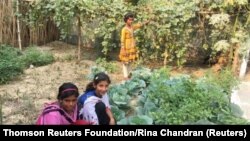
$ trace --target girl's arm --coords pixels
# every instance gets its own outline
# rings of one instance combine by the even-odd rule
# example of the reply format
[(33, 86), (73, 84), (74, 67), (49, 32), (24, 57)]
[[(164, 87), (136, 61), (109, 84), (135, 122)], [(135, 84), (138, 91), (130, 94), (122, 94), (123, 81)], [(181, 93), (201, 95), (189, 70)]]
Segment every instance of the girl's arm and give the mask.
[(135, 30), (141, 28), (143, 25), (143, 23), (139, 23), (135, 24), (132, 26), (133, 30)]
[(142, 26), (146, 25), (151, 21), (148, 20), (142, 23), (138, 23), (133, 25), (133, 29), (135, 30), (142, 27)]
[(112, 112), (110, 108), (106, 108), (107, 115), (109, 116), (110, 120), (109, 125), (115, 125), (115, 120), (113, 116)]
[(121, 47), (122, 49), (125, 45), (125, 29), (123, 28), (121, 32)]
[(51, 112), (47, 114), (43, 115), (43, 119), (42, 124), (45, 125), (61, 125), (61, 120), (60, 122), (61, 117), (59, 116), (61, 116), (59, 112), (55, 111), (57, 112)]
[(106, 106), (106, 112), (108, 116), (110, 119), (109, 125), (110, 124), (111, 125), (115, 125), (115, 120), (111, 110), (111, 106), (110, 106), (108, 94), (105, 94), (102, 99), (102, 100)]

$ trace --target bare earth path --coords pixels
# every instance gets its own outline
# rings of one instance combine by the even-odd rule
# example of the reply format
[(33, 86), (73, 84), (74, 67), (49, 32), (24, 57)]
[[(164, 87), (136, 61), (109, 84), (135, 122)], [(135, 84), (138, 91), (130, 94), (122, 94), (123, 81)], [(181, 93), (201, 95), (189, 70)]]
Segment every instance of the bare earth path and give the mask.
[(239, 87), (238, 94), (240, 102), (240, 104), (239, 104), (244, 112), (244, 117), (250, 121), (250, 69), (249, 71), (250, 67), (248, 67), (248, 72), (245, 77), (245, 78), (241, 83)]

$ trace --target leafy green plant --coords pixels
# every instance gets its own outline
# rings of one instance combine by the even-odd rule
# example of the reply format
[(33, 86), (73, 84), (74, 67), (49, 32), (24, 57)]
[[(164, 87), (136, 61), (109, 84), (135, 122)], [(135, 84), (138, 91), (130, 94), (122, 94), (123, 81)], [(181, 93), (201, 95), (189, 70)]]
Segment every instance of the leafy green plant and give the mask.
[(125, 118), (117, 122), (118, 125), (129, 125), (128, 118)]
[(233, 89), (236, 89), (239, 84), (240, 81), (239, 80), (233, 73), (229, 68), (226, 68), (224, 69), (220, 72), (218, 73), (220, 74), (215, 74), (210, 71), (206, 74), (206, 76), (207, 80), (206, 78), (207, 83), (212, 83), (216, 85), (220, 86), (220, 87), (226, 94), (230, 96), (232, 92)]
[(117, 71), (117, 67), (115, 63), (113, 62), (109, 62), (104, 58), (98, 58), (96, 61), (96, 63), (97, 65), (102, 67), (108, 72), (112, 73), (116, 71)]
[(111, 109), (116, 120), (119, 121), (124, 118), (125, 118), (125, 112), (121, 110), (116, 106), (111, 106)]
[[(196, 79), (192, 78), (188, 75), (181, 75), (173, 77), (170, 76), (167, 68), (164, 68), (151, 72), (148, 85), (140, 85), (140, 72), (138, 77), (134, 75), (134, 80), (132, 79), (124, 83), (118, 85), (114, 85), (110, 88), (109, 95), (110, 93), (111, 102), (125, 112), (126, 118), (121, 119), (116, 123), (121, 124), (142, 124), (146, 122), (139, 116), (146, 116), (152, 119), (154, 124), (247, 124), (247, 120), (241, 118), (242, 112), (237, 106), (230, 104), (230, 92), (237, 84), (231, 76), (230, 72), (226, 71), (220, 74), (214, 75), (209, 75)], [(136, 90), (140, 91), (134, 94)], [(133, 104), (129, 103), (133, 102)]]
[(134, 116), (130, 116), (121, 120), (116, 123), (119, 125), (152, 125), (153, 123), (153, 119), (145, 115), (136, 115)]
[(126, 93), (132, 96), (135, 96), (140, 94), (141, 91), (145, 88), (146, 88), (146, 82), (144, 80), (136, 78), (133, 78), (129, 80), (124, 83), (122, 87), (128, 90), (128, 93)]
[(93, 80), (95, 75), (98, 73), (102, 72), (106, 72), (105, 68), (98, 66), (92, 66), (90, 69), (90, 73), (87, 77), (87, 79), (91, 80), (92, 81)]
[(54, 60), (54, 58), (52, 54), (48, 52), (44, 52), (35, 47), (30, 47), (28, 48), (24, 51), (24, 55), (22, 56), (22, 60), (25, 64), (26, 67), (29, 67), (31, 65), (37, 66), (41, 66), (49, 64), (53, 62)]
[(138, 115), (136, 116), (131, 116), (128, 118), (129, 124), (130, 125), (152, 125), (153, 123), (152, 117), (151, 119), (150, 117), (143, 115)]
[(138, 79), (141, 80), (139, 79), (146, 81), (144, 82), (148, 83), (152, 74), (151, 70), (147, 68), (141, 67), (140, 67), (136, 68), (136, 69), (132, 71), (132, 79)]
[[(227, 71), (225, 75), (224, 73), (218, 75), (215, 77), (210, 76), (210, 77), (206, 77), (195, 80), (192, 79), (188, 76), (170, 77), (170, 79), (166, 79), (162, 76), (158, 74), (160, 79), (152, 80), (146, 91), (148, 96), (155, 104), (159, 109), (151, 113), (156, 124), (177, 124), (194, 123), (200, 120), (207, 120), (215, 124), (220, 124), (224, 122), (224, 124), (228, 123), (225, 119), (219, 120), (220, 115), (225, 111), (227, 111), (226, 117), (230, 117), (232, 120), (236, 118), (231, 110), (230, 105), (230, 96), (228, 95), (232, 89), (233, 83), (235, 87), (237, 85)], [(227, 77), (229, 77), (231, 81), (227, 81)], [(240, 120), (243, 122), (245, 120)], [(211, 77), (214, 79), (211, 80)]]
[(106, 55), (120, 47), (120, 31), (124, 25), (123, 16), (129, 11), (135, 13), (135, 23), (142, 22), (150, 19), (150, 23), (139, 30), (135, 31), (135, 35), (141, 60), (145, 61), (152, 60), (163, 61), (165, 65), (170, 63), (174, 63), (180, 66), (186, 62), (192, 57), (197, 57), (194, 52), (202, 52), (200, 56), (206, 56), (213, 57), (221, 50), (228, 52), (235, 43), (243, 43), (249, 35), (250, 24), (249, 12), (249, 2), (246, 0), (234, 0), (228, 1), (219, 0), (215, 1), (211, 0), (202, 1), (192, 0), (188, 2), (185, 0), (170, 0), (166, 1), (158, 0), (139, 0), (127, 2), (123, 0), (108, 0), (104, 1), (100, 0), (91, 1), (87, 0), (73, 0), (70, 2), (67, 0), (39, 0), (34, 3), (26, 14), (22, 16), (25, 21), (33, 26), (45, 19), (53, 20), (60, 29), (61, 37), (65, 37), (73, 30), (72, 27), (77, 26), (79, 31), (78, 35), (84, 41), (99, 42), (100, 50)]
[(216, 124), (212, 122), (205, 119), (201, 119), (201, 120), (196, 121), (198, 122), (192, 123), (185, 123), (188, 125), (214, 125)]
[(126, 91), (120, 91), (122, 92), (117, 92), (112, 94), (112, 98), (113, 102), (114, 103), (120, 108), (128, 108), (129, 101), (131, 100), (131, 97), (124, 92)]
[(227, 111), (223, 111), (222, 113), (218, 114), (217, 119), (218, 122), (216, 123), (220, 124), (235, 125), (239, 125), (248, 124), (248, 121), (245, 119), (244, 118), (232, 115), (232, 114), (229, 110)]
[(13, 47), (5, 45), (0, 45), (0, 84), (2, 84), (6, 83), (10, 80), (11, 80), (23, 72), (24, 65), (20, 59), (20, 58), (22, 54), (19, 50)]

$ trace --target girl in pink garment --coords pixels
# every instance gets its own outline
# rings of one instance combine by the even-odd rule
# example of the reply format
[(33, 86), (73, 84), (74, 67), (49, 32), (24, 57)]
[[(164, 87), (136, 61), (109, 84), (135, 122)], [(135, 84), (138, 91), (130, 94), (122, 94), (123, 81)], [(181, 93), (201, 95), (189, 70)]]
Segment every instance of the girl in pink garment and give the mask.
[(63, 83), (59, 88), (59, 92), (57, 98), (58, 100), (55, 102), (49, 104), (45, 104), (45, 106), (42, 112), (39, 116), (37, 121), (36, 124), (41, 125), (67, 125), (74, 124), (77, 120), (78, 116), (77, 103), (77, 99), (79, 95), (78, 89), (77, 86), (71, 83)]

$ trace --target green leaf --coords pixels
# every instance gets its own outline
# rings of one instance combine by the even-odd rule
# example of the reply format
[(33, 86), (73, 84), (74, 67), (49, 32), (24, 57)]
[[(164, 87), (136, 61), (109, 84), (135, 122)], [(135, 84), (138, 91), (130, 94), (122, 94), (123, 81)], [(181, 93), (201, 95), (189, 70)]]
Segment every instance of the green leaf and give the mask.
[(231, 103), (230, 106), (231, 110), (233, 115), (237, 117), (242, 117), (242, 116), (244, 113), (241, 108), (237, 105), (233, 103)]
[(127, 118), (125, 118), (117, 122), (118, 125), (128, 125), (129, 123)]
[(119, 121), (124, 118), (125, 118), (125, 112), (121, 110), (116, 106), (111, 106), (111, 110), (116, 120)]
[(149, 117), (144, 115), (138, 115), (136, 116), (132, 116), (128, 118), (129, 124), (132, 125), (149, 125), (153, 124), (153, 122), (152, 118)]

